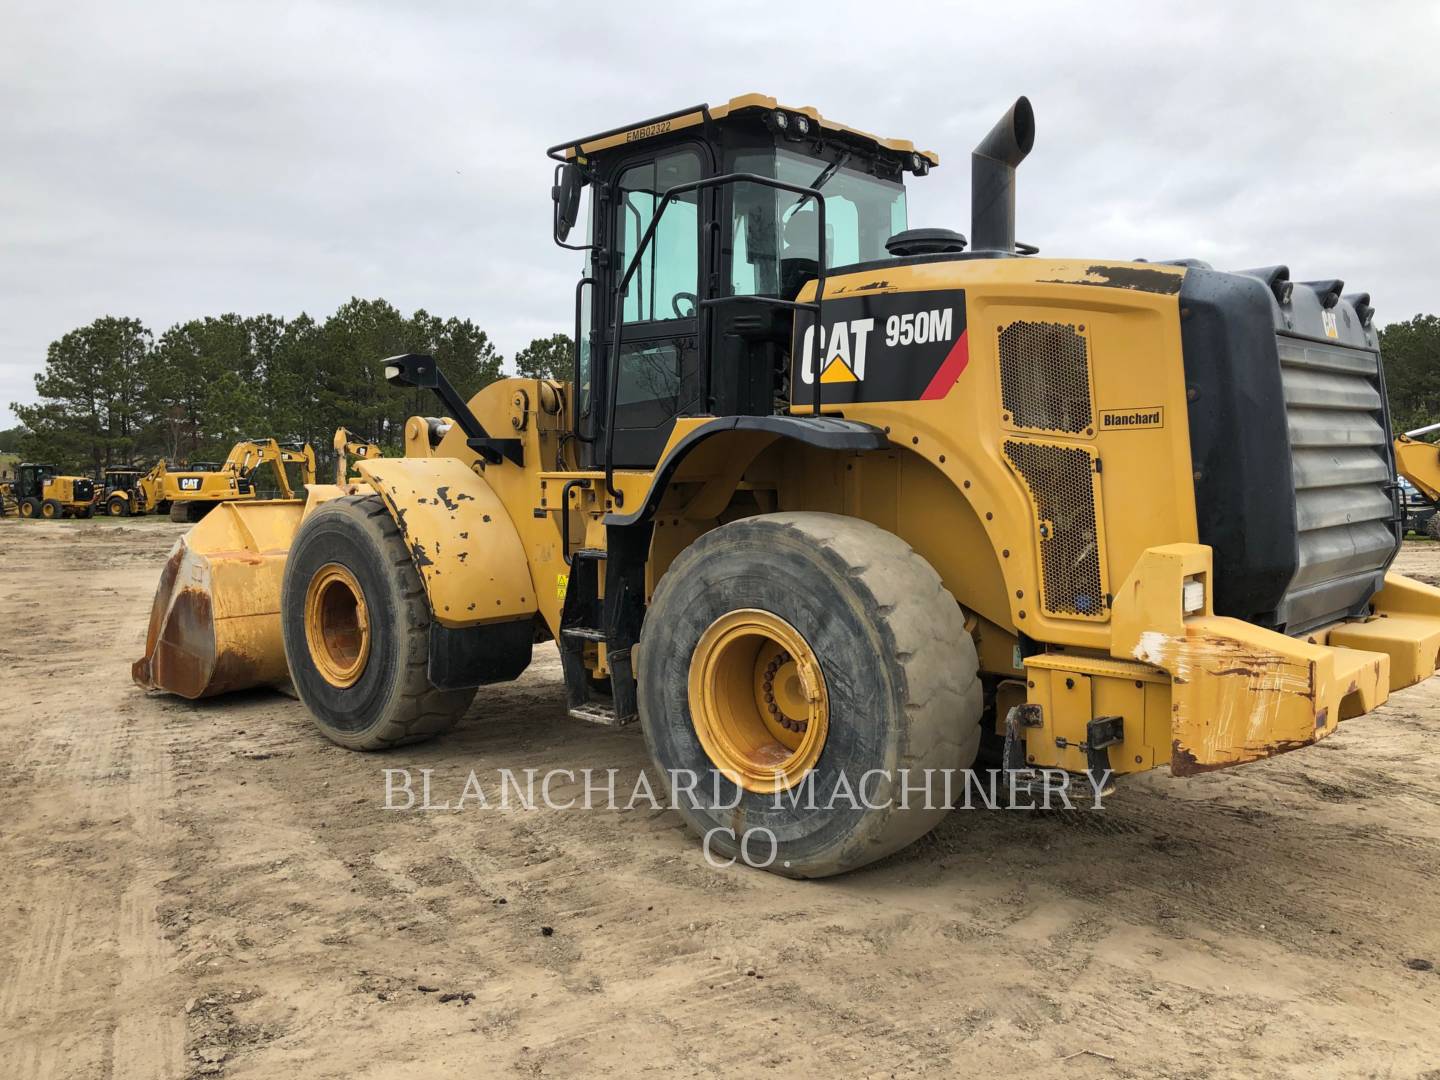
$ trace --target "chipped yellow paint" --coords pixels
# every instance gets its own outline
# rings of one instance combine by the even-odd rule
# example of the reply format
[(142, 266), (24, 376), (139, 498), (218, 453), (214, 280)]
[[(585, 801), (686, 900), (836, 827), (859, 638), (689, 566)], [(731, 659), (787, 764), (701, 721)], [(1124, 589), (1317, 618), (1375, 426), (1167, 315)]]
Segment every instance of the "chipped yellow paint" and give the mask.
[[(1387, 700), (1391, 657), (1383, 652), (1333, 647), (1280, 634), (1239, 620), (1212, 615), (1210, 548), (1177, 543), (1146, 551), (1115, 597), (1111, 654), (1165, 671), (1170, 679), (1170, 764), (1179, 776), (1265, 757), (1316, 741), (1333, 732), (1340, 720), (1366, 713)], [(1191, 616), (1183, 611), (1183, 584), (1188, 577), (1204, 585), (1204, 606)]]
[(424, 583), (433, 614), (439, 622), (452, 627), (511, 621), (533, 615), (539, 609), (525, 552), (510, 515), (486, 480), (455, 457), (384, 459), (358, 462), (358, 470), (382, 497), (395, 518)]

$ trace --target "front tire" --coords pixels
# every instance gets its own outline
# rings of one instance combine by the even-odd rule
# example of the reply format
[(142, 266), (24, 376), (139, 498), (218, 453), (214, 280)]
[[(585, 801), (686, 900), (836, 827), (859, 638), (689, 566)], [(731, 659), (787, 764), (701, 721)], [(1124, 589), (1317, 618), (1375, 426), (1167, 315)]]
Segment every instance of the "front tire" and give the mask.
[(112, 517), (122, 517), (129, 516), (131, 512), (129, 499), (117, 497), (109, 500), (106, 506), (107, 514)]
[(476, 689), (438, 690), (428, 683), (431, 613), (420, 577), (391, 515), (377, 496), (348, 496), (325, 503), (304, 520), (286, 562), (281, 604), (283, 637), (288, 664), (297, 691), (322, 733), (338, 745), (357, 750), (377, 750), (425, 740), (450, 729), (467, 710)]
[(19, 516), (25, 518), (34, 518), (40, 516), (41, 505), (40, 501), (34, 497), (30, 497), (21, 501), (18, 508)]
[(60, 520), (64, 515), (64, 509), (61, 503), (53, 499), (46, 499), (41, 503), (40, 510), (40, 516), (45, 519), (50, 520)]
[[(976, 652), (961, 610), (932, 567), (899, 538), (867, 522), (832, 514), (780, 513), (742, 519), (709, 532), (679, 556), (658, 584), (639, 645), (639, 713), (651, 757), (666, 782), (693, 773), (701, 778), (693, 799), (681, 792), (676, 805), (713, 854), (771, 861), (764, 868), (791, 877), (824, 877), (857, 868), (904, 847), (933, 828), (947, 811), (945, 769), (958, 793), (978, 750), (983, 705)], [(769, 832), (745, 850), (736, 829)], [(786, 673), (796, 676), (782, 694)]]

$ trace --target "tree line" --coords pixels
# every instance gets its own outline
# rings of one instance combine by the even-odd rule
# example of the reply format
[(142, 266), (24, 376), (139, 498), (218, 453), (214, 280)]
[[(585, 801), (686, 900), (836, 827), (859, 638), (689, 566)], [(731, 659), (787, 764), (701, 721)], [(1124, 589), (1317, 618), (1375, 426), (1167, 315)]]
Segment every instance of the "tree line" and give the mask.
[[(427, 391), (394, 389), (385, 382), (379, 360), (409, 351), (433, 355), (466, 398), (502, 374), (503, 359), (484, 330), (468, 319), (442, 318), (421, 309), (407, 317), (383, 299), (353, 299), (322, 321), (305, 314), (288, 320), (274, 315), (201, 317), (171, 326), (157, 337), (134, 318), (104, 317), (65, 334), (49, 346), (43, 371), (35, 377), (38, 404), (11, 404), (22, 426), (0, 432), (0, 451), (86, 473), (113, 465), (222, 459), (237, 439), (256, 436), (311, 443), (324, 459), (335, 427), (342, 426), (390, 451), (399, 451), (406, 417), (433, 413), (438, 405)], [(1397, 432), (1440, 421), (1440, 316), (1422, 315), (1383, 327), (1380, 338), (1393, 426)], [(559, 333), (533, 341), (514, 355), (515, 372), (528, 377), (569, 378), (573, 342)]]
[[(36, 404), (11, 403), (21, 427), (0, 432), (0, 450), (87, 474), (116, 465), (218, 460), (241, 438), (275, 438), (282, 442), (310, 442), (321, 458), (328, 456), (335, 427), (398, 453), (407, 416), (436, 413), (438, 405), (430, 391), (393, 388), (384, 380), (382, 358), (409, 352), (431, 354), (466, 398), (501, 376), (504, 360), (487, 334), (470, 319), (436, 316), (422, 309), (407, 317), (383, 299), (351, 299), (328, 317), (225, 314), (187, 320), (156, 335), (138, 319), (107, 316), (69, 332), (49, 345), (43, 370), (35, 376)], [(565, 377), (571, 366), (571, 338), (558, 334), (533, 341), (513, 357), (516, 373), (531, 377)]]

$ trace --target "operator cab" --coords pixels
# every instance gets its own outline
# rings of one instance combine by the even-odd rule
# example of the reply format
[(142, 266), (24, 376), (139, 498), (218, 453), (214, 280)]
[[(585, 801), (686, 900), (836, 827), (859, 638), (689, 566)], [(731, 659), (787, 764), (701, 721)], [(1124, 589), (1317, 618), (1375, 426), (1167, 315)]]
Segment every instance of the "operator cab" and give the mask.
[[(576, 296), (576, 428), (588, 467), (649, 468), (656, 464), (678, 415), (771, 415), (790, 406), (789, 363), (794, 317), (801, 288), (821, 275), (822, 225), (825, 271), (891, 257), (886, 244), (907, 230), (905, 174), (925, 175), (939, 158), (902, 140), (882, 139), (829, 121), (812, 108), (789, 109), (762, 95), (746, 95), (714, 108), (700, 106), (555, 146), (555, 242), (587, 254)], [(586, 239), (569, 243), (571, 229), (583, 221)], [(580, 210), (584, 190), (591, 194), (587, 210)]]
[(21, 498), (40, 498), (45, 484), (58, 475), (58, 467), (48, 464), (22, 463), (17, 468), (15, 494)]
[(103, 471), (103, 484), (109, 491), (118, 491), (133, 492), (137, 486), (141, 475), (140, 470), (133, 468), (114, 468)]

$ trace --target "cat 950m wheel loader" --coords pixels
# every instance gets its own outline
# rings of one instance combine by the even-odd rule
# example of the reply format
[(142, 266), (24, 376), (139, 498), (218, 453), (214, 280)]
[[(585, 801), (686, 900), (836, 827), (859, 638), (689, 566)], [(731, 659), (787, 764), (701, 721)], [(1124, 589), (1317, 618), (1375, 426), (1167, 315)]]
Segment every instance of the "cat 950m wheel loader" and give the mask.
[[(428, 356), (387, 360), (392, 385), (434, 389), (445, 416), (408, 421), (404, 458), (358, 461), (359, 482), (310, 487), (306, 504), (226, 503), (189, 534), (166, 565), (138, 681), (192, 697), (289, 678), (327, 737), (355, 750), (383, 749), (443, 732), (468, 710), (479, 686), (519, 676), (537, 640), (557, 639), (573, 716), (615, 725), (638, 719), (660, 776), (700, 775), (679, 809), (715, 850), (735, 852), (741, 827), (769, 829), (777, 872), (816, 877), (864, 865), (933, 828), (948, 802), (915, 794), (921, 779), (970, 768), (983, 742), (1021, 780), (1041, 770), (1199, 773), (1309, 745), (1437, 669), (1440, 591), (1388, 572), (1400, 542), (1389, 423), (1370, 298), (1333, 280), (1292, 282), (1285, 266), (1225, 273), (1193, 260), (1158, 262), (1046, 258), (1014, 237), (1015, 169), (1033, 146), (1034, 116), (1022, 97), (973, 152), (971, 234), (907, 227), (905, 183), (939, 164), (935, 155), (754, 95), (696, 107), (555, 146), (554, 239), (584, 258), (575, 299), (576, 353), (572, 380), (503, 379), (464, 401)], [(570, 240), (588, 190), (583, 243)], [(825, 801), (844, 784), (864, 797)]]

